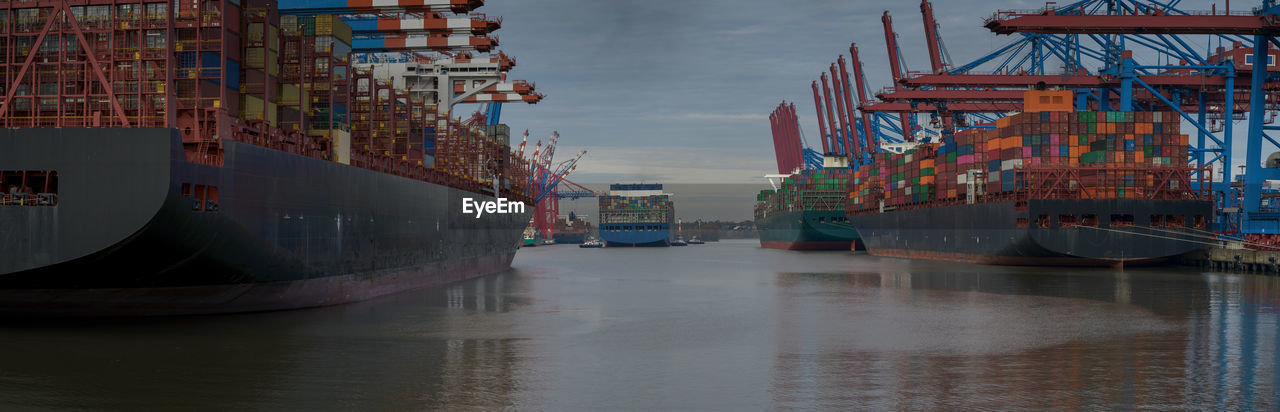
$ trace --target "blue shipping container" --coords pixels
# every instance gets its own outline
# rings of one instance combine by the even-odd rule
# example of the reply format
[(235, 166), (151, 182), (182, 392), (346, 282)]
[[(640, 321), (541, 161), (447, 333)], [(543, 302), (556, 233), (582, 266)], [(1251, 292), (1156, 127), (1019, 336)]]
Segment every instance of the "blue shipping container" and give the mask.
[(239, 90), (240, 82), (239, 84), (240, 66), (238, 62), (231, 60), (227, 60), (226, 65), (226, 73), (225, 75), (228, 89)]

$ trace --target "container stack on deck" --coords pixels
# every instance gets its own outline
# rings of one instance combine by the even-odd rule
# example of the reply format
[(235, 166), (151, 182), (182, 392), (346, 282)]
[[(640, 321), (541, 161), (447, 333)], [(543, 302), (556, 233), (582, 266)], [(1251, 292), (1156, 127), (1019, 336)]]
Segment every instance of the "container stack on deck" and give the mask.
[(671, 221), (674, 215), (673, 203), (668, 195), (632, 196), (626, 196), (608, 195), (599, 197), (599, 204), (601, 223), (667, 223)]
[[(995, 129), (964, 131), (935, 144), (923, 144), (903, 154), (880, 153), (875, 164), (860, 169), (855, 175), (849, 210), (855, 212), (878, 211), (882, 200), (885, 206), (908, 207), (939, 201), (965, 200), (971, 185), (978, 194), (994, 198), (1032, 188), (1049, 190), (1051, 185), (1066, 185), (1065, 190), (1078, 191), (1088, 199), (1130, 199), (1145, 198), (1171, 190), (1185, 190), (1190, 171), (1178, 159), (1185, 159), (1188, 152), (1188, 136), (1180, 133), (1177, 113), (1169, 112), (1028, 112), (999, 119)], [(1181, 169), (1184, 175), (1170, 182), (1146, 171), (1153, 168)], [(1073, 170), (1071, 178), (1061, 181), (1044, 181), (1056, 170)]]
[[(436, 119), (437, 106), (367, 72), (351, 70), (353, 29), (336, 15), (282, 15), (276, 1), (265, 0), (140, 3), (113, 1), (105, 2), (0, 2), (0, 97), (0, 127), (165, 127), (180, 130), (189, 161), (213, 165), (223, 164), (222, 141), (233, 140), (474, 191), (487, 186), (494, 171), (504, 172), (511, 198), (523, 198), (526, 166), (509, 152), (506, 143), (453, 119)], [(483, 3), (471, 2), (452, 10), (463, 14)]]
[(783, 179), (778, 190), (763, 190), (758, 194), (756, 212), (758, 218), (780, 212), (807, 210), (816, 211), (843, 210), (845, 197), (855, 179), (854, 171), (847, 168), (828, 168), (797, 173)]
[[(494, 120), (463, 123), (451, 114), (458, 103), (535, 102), (542, 96), (503, 81), (514, 61), (502, 55), (473, 57), (475, 32), (496, 30), (498, 21), (472, 12), (484, 0), (427, 0), (392, 2), (265, 0), (128, 1), (124, 0), (0, 0), (0, 193), (0, 274), (0, 313), (6, 315), (74, 316), (169, 315), (259, 311), (332, 305), (473, 278), (509, 269), (522, 229), (533, 213), (515, 205), (499, 212), (466, 217), (465, 202), (528, 204), (564, 174), (533, 180), (531, 163), (509, 147), (506, 128)], [(426, 82), (406, 86), (373, 69), (387, 59), (412, 60)], [(355, 33), (346, 19), (371, 21), (391, 15), (446, 24), (407, 30), (367, 26)], [(449, 59), (435, 59), (428, 52), (449, 53)], [(84, 273), (102, 274), (85, 282)]]
[(1000, 119), (993, 129), (965, 130), (938, 143), (919, 144), (901, 154), (878, 154), (873, 163), (862, 167), (856, 174), (846, 213), (850, 224), (857, 229), (869, 253), (876, 255), (978, 263), (1024, 265), (1083, 265), (1106, 266), (1163, 263), (1203, 247), (1202, 237), (1213, 212), (1206, 172), (1185, 165), (1188, 137), (1179, 133), (1176, 114), (1165, 112), (1070, 112), (1070, 91), (1029, 91), (1026, 100), (1031, 103), (1042, 97), (1056, 97), (1063, 103), (1048, 110), (1028, 104), (1030, 111)]

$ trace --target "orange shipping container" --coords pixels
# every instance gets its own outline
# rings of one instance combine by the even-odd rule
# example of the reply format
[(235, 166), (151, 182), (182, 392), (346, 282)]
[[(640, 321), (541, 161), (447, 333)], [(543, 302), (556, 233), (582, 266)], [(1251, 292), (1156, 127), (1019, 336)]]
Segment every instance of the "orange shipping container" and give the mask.
[(1061, 111), (1072, 111), (1073, 92), (1069, 90), (1029, 90), (1024, 93), (1024, 112)]

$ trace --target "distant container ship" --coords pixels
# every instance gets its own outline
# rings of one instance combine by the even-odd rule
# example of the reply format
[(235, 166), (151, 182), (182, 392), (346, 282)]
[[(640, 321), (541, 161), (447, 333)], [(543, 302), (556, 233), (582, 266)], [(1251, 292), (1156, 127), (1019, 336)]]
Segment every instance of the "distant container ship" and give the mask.
[(755, 220), (762, 247), (790, 250), (840, 250), (859, 249), (861, 245), (858, 233), (849, 222), (845, 212), (848, 191), (856, 178), (843, 157), (827, 156), (828, 167), (822, 169), (805, 171), (783, 178), (778, 190), (764, 190), (758, 194), (755, 209)]
[(584, 242), (592, 229), (591, 223), (579, 217), (571, 211), (569, 215), (558, 216), (553, 225), (552, 234), (555, 243), (564, 244), (580, 244)]
[(611, 184), (609, 195), (599, 197), (600, 218), (599, 223), (599, 235), (608, 247), (631, 246), (670, 246), (672, 241), (672, 229), (675, 224), (674, 206), (669, 193), (663, 193), (663, 184)]
[(1188, 137), (1179, 133), (1179, 115), (1169, 112), (1071, 112), (1071, 91), (1028, 91), (1027, 112), (999, 119), (995, 129), (965, 131), (938, 143), (921, 144), (902, 154), (878, 153), (874, 163), (858, 169), (847, 209), (848, 217), (872, 255), (1009, 265), (1112, 265), (1157, 263), (1204, 247), (1200, 239), (1213, 212), (1207, 189), (1208, 172), (1187, 167)]

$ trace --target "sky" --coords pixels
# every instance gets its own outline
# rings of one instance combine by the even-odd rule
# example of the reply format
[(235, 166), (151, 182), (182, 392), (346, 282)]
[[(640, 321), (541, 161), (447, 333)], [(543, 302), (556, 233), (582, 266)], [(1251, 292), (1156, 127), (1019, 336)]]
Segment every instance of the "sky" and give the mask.
[[(918, 0), (895, 1), (631, 0), (488, 0), (479, 12), (503, 17), (503, 27), (496, 32), (502, 50), (518, 61), (509, 78), (532, 81), (546, 98), (536, 105), (506, 104), (501, 118), (517, 134), (528, 128), (531, 144), (557, 130), (561, 136), (556, 158), (564, 160), (581, 150), (588, 150), (569, 179), (583, 183), (634, 181), (682, 183), (763, 183), (762, 175), (776, 171), (768, 114), (783, 100), (794, 102), (809, 146), (820, 147), (810, 83), (840, 55), (847, 56), (850, 43), (856, 41), (873, 92), (891, 83), (880, 13), (889, 11), (909, 71), (926, 71), (929, 65)], [(933, 0), (933, 5), (947, 53), (957, 62), (969, 62), (1015, 39), (993, 34), (981, 25), (996, 9), (1029, 9), (1043, 7), (1044, 1)], [(1186, 9), (1209, 9), (1209, 1), (1188, 1)], [(460, 115), (480, 106), (455, 108)]]

